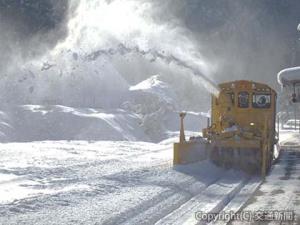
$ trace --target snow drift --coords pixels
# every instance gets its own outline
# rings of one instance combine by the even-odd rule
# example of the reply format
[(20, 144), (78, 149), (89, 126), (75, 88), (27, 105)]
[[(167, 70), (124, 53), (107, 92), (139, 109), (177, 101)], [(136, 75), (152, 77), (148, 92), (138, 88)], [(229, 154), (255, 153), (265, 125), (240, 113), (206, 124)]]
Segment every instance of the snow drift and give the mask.
[[(0, 117), (1, 121), (0, 126), (0, 141), (30, 141), (53, 140), (104, 140), (153, 141), (157, 142), (169, 137), (178, 136), (179, 124), (177, 97), (169, 85), (162, 81), (159, 75), (155, 75), (133, 86), (129, 86), (121, 79), (116, 74), (114, 83), (123, 85), (122, 93), (111, 90), (112, 95), (120, 94), (119, 98), (115, 98), (116, 102), (103, 95), (103, 99), (107, 98), (107, 102), (103, 105), (103, 100), (100, 107), (89, 107), (88, 100), (86, 107), (75, 107), (51, 104), (37, 105), (31, 104), (15, 106), (13, 105), (6, 105), (2, 110)], [(205, 123), (205, 118), (197, 115), (192, 115), (187, 117), (186, 124), (187, 129), (193, 131), (200, 131), (201, 127)], [(77, 96), (83, 98), (88, 96)]]

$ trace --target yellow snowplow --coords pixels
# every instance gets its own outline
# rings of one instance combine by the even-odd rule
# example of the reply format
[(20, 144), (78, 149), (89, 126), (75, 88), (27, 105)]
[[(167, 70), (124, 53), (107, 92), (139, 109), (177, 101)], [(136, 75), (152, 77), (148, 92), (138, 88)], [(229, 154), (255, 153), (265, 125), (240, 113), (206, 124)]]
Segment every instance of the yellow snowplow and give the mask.
[(180, 139), (179, 143), (174, 143), (174, 164), (182, 164), (195, 162), (208, 158), (217, 165), (227, 168), (234, 168), (241, 169), (249, 173), (261, 173), (264, 177), (272, 164), (274, 147), (277, 143), (277, 139), (275, 127), (276, 113), (276, 92), (267, 85), (251, 81), (241, 80), (219, 84), (220, 92), (218, 96), (212, 96), (211, 109), (211, 120), (209, 126), (202, 131), (202, 137), (194, 138), (193, 137), (189, 140), (185, 140), (183, 119), (186, 113), (180, 113), (181, 120)]

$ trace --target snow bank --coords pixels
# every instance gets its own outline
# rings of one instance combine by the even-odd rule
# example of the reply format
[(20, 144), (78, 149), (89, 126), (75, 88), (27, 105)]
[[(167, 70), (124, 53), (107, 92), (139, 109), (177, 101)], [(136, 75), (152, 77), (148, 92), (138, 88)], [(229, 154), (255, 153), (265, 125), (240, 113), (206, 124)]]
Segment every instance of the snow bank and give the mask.
[(145, 134), (143, 128), (139, 125), (140, 119), (138, 115), (119, 109), (113, 110), (109, 110), (86, 108), (77, 108), (58, 105), (49, 106), (33, 105), (25, 105), (12, 107), (3, 112), (0, 125), (0, 137), (1, 141), (27, 141), (50, 140), (132, 140), (130, 141), (143, 140), (147, 141), (149, 140)]
[[(179, 105), (177, 96), (171, 87), (167, 83), (162, 81), (160, 75), (155, 75), (129, 88), (130, 92), (130, 98), (122, 105), (124, 109), (141, 115), (142, 121), (142, 125), (146, 133), (152, 140), (159, 141), (171, 137), (175, 135), (178, 136), (179, 124), (179, 119), (180, 103)], [(202, 128), (206, 125), (206, 119), (200, 114), (189, 115), (185, 120), (186, 128), (187, 130), (200, 132)]]
[[(31, 104), (15, 106), (9, 105), (3, 106), (0, 112), (0, 141), (30, 141), (53, 140), (118, 140), (141, 141), (152, 141), (157, 142), (170, 137), (178, 136), (179, 124), (179, 118), (178, 114), (179, 110), (177, 96), (167, 83), (162, 81), (159, 75), (155, 75), (136, 85), (131, 87), (118, 78), (117, 74), (109, 81), (101, 85), (105, 85), (115, 79), (117, 89), (122, 85), (121, 92), (115, 92), (109, 89), (105, 90), (102, 97), (104, 100), (98, 103), (104, 107), (85, 107), (66, 106), (55, 104), (51, 104), (51, 97), (48, 104)], [(192, 131), (199, 131), (206, 125), (206, 120), (203, 113), (186, 116), (186, 129)], [(69, 105), (81, 104), (89, 95), (88, 91), (86, 95), (78, 96), (77, 102), (69, 102)], [(68, 96), (61, 95), (61, 97), (67, 102)], [(94, 99), (90, 99), (86, 101), (87, 106)], [(114, 93), (108, 97), (107, 93)], [(73, 101), (75, 97), (68, 100)], [(50, 71), (47, 77), (50, 78)], [(115, 85), (108, 85), (111, 87)]]
[(134, 86), (132, 86), (128, 89), (132, 92), (136, 92), (133, 94), (137, 94), (148, 93), (154, 95), (152, 96), (157, 96), (158, 100), (163, 101), (167, 104), (173, 105), (174, 108), (178, 107), (177, 106), (177, 97), (173, 90), (164, 82), (160, 80), (160, 76), (159, 75), (155, 75), (141, 82)]

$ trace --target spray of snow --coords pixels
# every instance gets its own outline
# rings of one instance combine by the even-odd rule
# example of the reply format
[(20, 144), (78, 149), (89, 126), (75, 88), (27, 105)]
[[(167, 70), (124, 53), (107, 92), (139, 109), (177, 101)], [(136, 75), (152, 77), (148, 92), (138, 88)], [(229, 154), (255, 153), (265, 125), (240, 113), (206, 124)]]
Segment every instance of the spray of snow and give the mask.
[[(180, 101), (174, 95), (182, 92), (184, 85), (177, 75), (184, 75), (184, 79), (194, 83), (198, 90), (205, 90), (216, 95), (220, 91), (211, 79), (214, 67), (208, 63), (201, 54), (201, 46), (197, 45), (190, 32), (173, 23), (158, 23), (155, 19), (155, 9), (152, 3), (133, 0), (98, 1), (94, 0), (86, 1), (81, 0), (76, 5), (76, 10), (70, 14), (68, 24), (68, 36), (52, 49), (41, 56), (33, 58), (25, 62), (21, 60), (0, 77), (0, 100), (3, 110), (11, 115), (10, 105), (19, 104), (37, 105), (44, 109), (40, 120), (50, 117), (56, 121), (54, 127), (60, 127), (56, 123), (64, 118), (55, 105), (67, 105), (75, 109), (88, 108), (88, 118), (96, 120), (95, 115), (89, 111), (89, 107), (95, 109), (98, 117), (102, 112), (108, 115), (120, 109), (125, 110), (120, 117), (101, 117), (98, 121), (104, 122), (111, 132), (98, 125), (87, 127), (87, 132), (72, 130), (79, 133), (78, 138), (99, 139), (99, 134), (112, 133), (112, 139), (141, 140), (139, 136), (133, 133), (127, 126), (123, 125), (123, 120), (134, 117), (134, 122), (131, 127), (136, 128), (139, 123), (151, 140), (161, 140), (165, 131), (178, 131), (178, 114)], [(139, 66), (135, 58), (145, 61), (163, 72), (168, 71), (174, 75), (174, 83), (170, 88), (161, 84), (157, 86), (151, 85), (148, 91), (142, 90), (130, 90), (130, 83), (114, 60), (121, 60), (133, 67), (131, 71), (135, 77), (134, 68)], [(66, 135), (53, 131), (54, 137), (49, 131), (53, 128), (47, 128), (44, 135), (39, 135), (40, 131), (22, 139), (33, 140), (74, 138), (74, 133)], [(28, 115), (22, 120), (13, 121), (21, 115), (24, 111), (19, 116), (9, 116), (11, 126), (16, 128), (30, 120)], [(87, 117), (73, 113), (64, 113), (69, 115), (77, 121), (87, 122)], [(196, 94), (188, 89), (190, 96), (183, 94), (187, 102), (192, 102), (190, 97)], [(67, 121), (63, 127), (78, 123)], [(155, 81), (168, 83), (167, 79), (158, 80), (156, 76)], [(5, 133), (5, 140), (10, 140), (11, 135)], [(49, 112), (49, 105), (54, 105), (52, 111), (54, 112)], [(32, 111), (26, 111), (26, 115), (30, 113), (38, 115)], [(126, 137), (122, 134), (120, 138), (118, 133), (126, 133)], [(6, 102), (9, 109), (4, 108)], [(20, 140), (18, 136), (13, 140)], [(194, 98), (199, 102), (198, 96)], [(136, 83), (142, 81), (137, 79)], [(174, 93), (169, 92), (171, 88)], [(45, 125), (40, 125), (44, 129)], [(102, 136), (106, 138), (108, 134)]]
[[(69, 33), (66, 38), (57, 43), (55, 47), (40, 56), (25, 60), (18, 59), (18, 54), (12, 66), (7, 67), (5, 72), (0, 79), (0, 93), (1, 103), (16, 104), (62, 104), (77, 107), (117, 107), (121, 104), (124, 91), (128, 89), (129, 85), (126, 78), (118, 66), (113, 63), (115, 59), (125, 62), (131, 60), (132, 67), (139, 67), (138, 62), (133, 61), (137, 58), (150, 62), (153, 68), (158, 67), (160, 71), (170, 71), (170, 74), (182, 74), (186, 80), (191, 80), (201, 90), (206, 89), (209, 93), (218, 94), (218, 88), (210, 78), (213, 73), (214, 66), (210, 65), (200, 53), (200, 48), (193, 39), (190, 32), (173, 23), (156, 23), (155, 18), (155, 12), (154, 3), (131, 0), (100, 1), (92, 0), (86, 1), (82, 0), (70, 5), (67, 28)], [(174, 81), (179, 78), (174, 76)]]
[(188, 31), (166, 24), (158, 24), (153, 21), (149, 15), (153, 6), (149, 3), (141, 3), (140, 1), (132, 0), (127, 1), (119, 0), (110, 2), (104, 1), (81, 1), (74, 17), (69, 23), (69, 29), (70, 33), (67, 39), (61, 43), (52, 51), (52, 55), (56, 57), (65, 49), (78, 49), (80, 54), (85, 55), (85, 60), (91, 61), (95, 60), (99, 57), (111, 57), (115, 55), (137, 54), (144, 57), (152, 62), (159, 60), (174, 67), (173, 69), (177, 69), (176, 67), (185, 68), (195, 84), (203, 86), (211, 93), (217, 95), (219, 91), (217, 86), (212, 82), (206, 74), (210, 74), (212, 66), (207, 63), (201, 54), (199, 54), (199, 49), (189, 37)]

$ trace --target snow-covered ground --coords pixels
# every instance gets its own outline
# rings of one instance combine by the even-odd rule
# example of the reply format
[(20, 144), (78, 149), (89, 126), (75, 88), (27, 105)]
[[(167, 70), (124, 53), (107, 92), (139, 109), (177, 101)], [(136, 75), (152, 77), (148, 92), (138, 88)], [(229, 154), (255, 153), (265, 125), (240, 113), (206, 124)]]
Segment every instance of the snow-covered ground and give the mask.
[[(293, 147), (291, 143), (300, 140), (299, 133), (281, 132), (281, 144), (290, 147), (282, 153), (281, 157), (262, 185), (260, 177), (252, 177), (236, 171), (219, 168), (208, 161), (182, 166), (172, 166), (172, 159), (173, 155), (172, 146), (174, 137), (159, 143), (128, 141), (45, 141), (4, 143), (0, 145), (0, 224), (129, 224), (200, 224), (199, 218), (203, 213), (232, 212), (264, 209), (292, 209), (299, 214), (299, 174), (299, 154), (292, 151)], [(226, 224), (223, 220), (217, 224)], [(209, 224), (216, 224), (214, 220)], [(248, 201), (246, 209), (244, 204)], [(239, 223), (235, 220), (233, 224)]]
[[(267, 224), (300, 224), (300, 190), (299, 192), (300, 180), (299, 172), (300, 168), (300, 150), (290, 149), (286, 148), (282, 154), (278, 163), (274, 167), (270, 175), (266, 179), (266, 180), (244, 208), (243, 211), (250, 211), (254, 212), (265, 211), (267, 215), (273, 215), (273, 212), (279, 212), (286, 213), (287, 218), (284, 222), (284, 218), (280, 221), (272, 220), (268, 221), (268, 217), (266, 215), (265, 217), (268, 222)], [(233, 222), (233, 224), (256, 224), (252, 221), (251, 223), (242, 222)], [(294, 220), (290, 221), (293, 216)]]
[[(300, 183), (300, 136), (299, 132), (283, 131), (281, 133), (281, 144), (282, 148), (281, 155), (278, 162), (273, 167), (271, 173), (267, 176), (265, 181), (243, 209), (243, 212), (251, 211), (254, 212), (260, 212), (265, 211), (267, 215), (274, 215), (277, 211), (277, 215), (284, 215), (285, 212), (287, 220), (278, 221), (266, 218), (266, 221), (262, 224), (293, 224), (297, 225), (300, 224), (300, 193), (299, 189)], [(244, 221), (235, 221), (231, 224), (258, 224), (259, 221), (246, 222)], [(295, 219), (291, 221), (290, 215)]]
[[(136, 139), (150, 138), (138, 121), (142, 121), (141, 114), (130, 112), (124, 109), (116, 110), (68, 107), (59, 105), (49, 106), (31, 105), (13, 107), (2, 112), (2, 132), (8, 137), (14, 137), (18, 142), (0, 143), (0, 224), (142, 224), (199, 224), (199, 213), (238, 212), (248, 200), (245, 210), (256, 210), (270, 206), (284, 206), (286, 210), (291, 206), (299, 214), (299, 195), (298, 191), (299, 181), (297, 173), (299, 160), (298, 154), (291, 151), (284, 151), (263, 185), (260, 177), (252, 177), (236, 171), (219, 168), (208, 161), (182, 166), (172, 166), (173, 155), (172, 144), (178, 137), (178, 133), (171, 129), (165, 129), (168, 139), (155, 143), (147, 141), (141, 142)], [(300, 136), (297, 132), (281, 131), (280, 142), (289, 149), (299, 145)], [(148, 90), (142, 85), (134, 88), (135, 92), (142, 87)], [(177, 112), (174, 112), (174, 120), (178, 120)], [(59, 140), (60, 136), (70, 140)], [(223, 220), (217, 224), (227, 224)], [(209, 220), (211, 225), (217, 222)], [(19, 142), (23, 139), (29, 142)], [(188, 136), (194, 132), (187, 132)], [(105, 141), (100, 138), (112, 140)], [(24, 136), (12, 136), (18, 134)], [(40, 141), (46, 138), (50, 140)], [(259, 191), (255, 192), (259, 186)]]
[(109, 141), (92, 142), (82, 141), (46, 141), (42, 142), (16, 143), (0, 144), (1, 157), (0, 162), (0, 224), (152, 224), (156, 223), (161, 224), (180, 223), (193, 219), (196, 211), (203, 210), (209, 211), (222, 209), (247, 183), (258, 184), (260, 181), (250, 181), (246, 175), (229, 170), (225, 171), (216, 167), (207, 161), (187, 166), (172, 167), (172, 146), (168, 144), (155, 144), (147, 142)]

